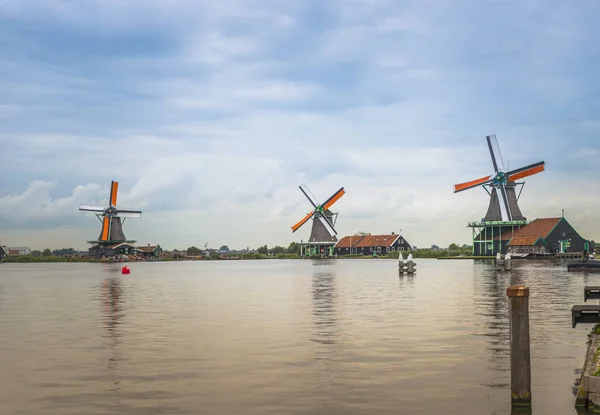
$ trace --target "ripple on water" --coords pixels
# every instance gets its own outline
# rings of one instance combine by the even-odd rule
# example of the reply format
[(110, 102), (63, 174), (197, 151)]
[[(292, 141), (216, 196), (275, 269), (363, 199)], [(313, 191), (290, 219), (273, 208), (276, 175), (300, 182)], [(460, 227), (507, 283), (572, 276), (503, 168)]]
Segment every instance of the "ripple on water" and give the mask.
[(599, 277), (570, 274), (553, 264), (519, 261), (511, 273), (496, 273), (490, 262), (418, 260), (418, 274), (399, 276), (395, 260), (340, 260), (336, 261), (241, 261), (132, 264), (132, 275), (120, 276), (116, 267), (81, 264), (2, 265), (0, 289), (0, 402), (11, 401), (11, 413), (81, 414), (192, 413), (315, 414), (457, 413), (510, 414), (510, 363), (507, 286), (523, 282), (531, 288), (530, 312), (534, 414), (574, 414), (571, 389), (583, 362), (587, 328), (571, 329), (570, 306), (581, 301), (584, 284), (600, 283)]

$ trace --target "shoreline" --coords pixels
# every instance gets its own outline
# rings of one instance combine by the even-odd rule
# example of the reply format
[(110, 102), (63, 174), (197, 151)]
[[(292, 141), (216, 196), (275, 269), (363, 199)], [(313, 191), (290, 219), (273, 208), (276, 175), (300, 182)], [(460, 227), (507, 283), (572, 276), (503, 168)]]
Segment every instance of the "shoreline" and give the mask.
[[(31, 263), (111, 263), (164, 262), (215, 261), (265, 260), (329, 260), (333, 259), (346, 260), (363, 260), (367, 259), (390, 260), (398, 261), (398, 257), (385, 255), (379, 256), (369, 256), (347, 255), (335, 257), (303, 257), (293, 254), (283, 254), (272, 256), (267, 256), (263, 254), (249, 254), (240, 256), (222, 257), (190, 257), (147, 259), (110, 260), (93, 258), (77, 257), (39, 257), (23, 256), (7, 257), (0, 261), (0, 264)], [(457, 256), (442, 256), (434, 257), (426, 255), (423, 256), (413, 253), (413, 260), (425, 259), (438, 260), (492, 260), (496, 258), (492, 256), (479, 256), (481, 257), (467, 255)], [(561, 258), (531, 258), (527, 260), (538, 260), (559, 259)]]

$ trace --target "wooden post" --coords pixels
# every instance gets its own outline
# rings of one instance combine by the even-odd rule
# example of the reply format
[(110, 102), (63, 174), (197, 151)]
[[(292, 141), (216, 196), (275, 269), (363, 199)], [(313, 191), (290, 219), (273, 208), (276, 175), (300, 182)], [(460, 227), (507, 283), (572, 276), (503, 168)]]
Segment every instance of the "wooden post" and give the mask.
[(530, 353), (529, 318), (528, 308), (529, 288), (522, 285), (515, 285), (507, 288), (507, 295), (509, 299), (510, 346), (511, 388), (511, 402), (513, 406), (531, 407), (531, 376)]

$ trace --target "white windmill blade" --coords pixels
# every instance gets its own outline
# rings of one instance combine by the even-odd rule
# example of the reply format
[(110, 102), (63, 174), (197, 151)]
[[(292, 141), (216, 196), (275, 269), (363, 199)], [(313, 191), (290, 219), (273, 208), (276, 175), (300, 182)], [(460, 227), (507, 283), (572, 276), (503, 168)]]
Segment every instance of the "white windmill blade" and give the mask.
[(503, 184), (496, 188), (501, 213), (502, 221), (512, 221), (512, 216), (509, 203), (508, 204), (508, 199), (505, 188)]
[(120, 210), (117, 212), (117, 216), (125, 218), (140, 218), (142, 212), (140, 211), (126, 211)]
[(101, 212), (105, 212), (105, 208), (101, 206), (97, 206), (91, 205), (80, 204), (79, 209), (81, 211)]
[(496, 172), (501, 171), (505, 171), (505, 169), (502, 157), (497, 139), (495, 134), (487, 136), (488, 145), (492, 159), (493, 164)]
[(299, 187), (300, 189), (309, 200), (314, 207), (320, 206), (320, 203), (313, 193), (312, 193), (304, 183), (302, 183)]
[(329, 221), (321, 214), (320, 213), (317, 217), (323, 224), (330, 234), (332, 236), (336, 235), (337, 233)]

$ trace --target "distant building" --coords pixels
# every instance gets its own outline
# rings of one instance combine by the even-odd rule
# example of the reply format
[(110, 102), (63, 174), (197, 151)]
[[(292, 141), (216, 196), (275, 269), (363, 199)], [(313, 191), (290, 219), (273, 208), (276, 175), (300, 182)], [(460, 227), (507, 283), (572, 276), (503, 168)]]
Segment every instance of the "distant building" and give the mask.
[(171, 251), (171, 256), (172, 254), (173, 258), (180, 258), (185, 257), (187, 256), (187, 252), (184, 250), (179, 250), (175, 249)]
[(132, 244), (125, 242), (110, 245), (98, 244), (93, 246), (88, 250), (89, 256), (99, 258), (117, 258), (123, 255), (131, 255), (135, 253), (135, 248)]
[(512, 254), (549, 254), (563, 252), (575, 252), (579, 253), (585, 250), (589, 252), (591, 247), (589, 241), (580, 236), (564, 217), (556, 218), (541, 218), (536, 220), (514, 232), (507, 245), (507, 251)]
[(31, 254), (31, 248), (29, 247), (8, 247), (5, 251), (7, 255), (12, 256), (27, 255)]
[(361, 255), (372, 256), (374, 253), (379, 254), (385, 254), (396, 251), (411, 251), (411, 245), (400, 235), (393, 233), (389, 235), (364, 235), (345, 236), (336, 243), (334, 247), (334, 253), (337, 255)]
[(0, 260), (4, 259), (7, 255), (6, 250), (5, 252), (4, 247), (0, 246)]
[(155, 246), (149, 244), (146, 246), (137, 248), (138, 253), (143, 257), (148, 259), (149, 258), (159, 258), (162, 254), (163, 250), (159, 245)]

